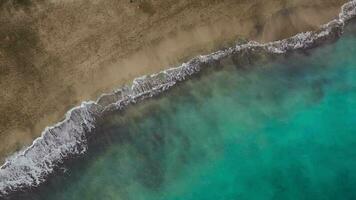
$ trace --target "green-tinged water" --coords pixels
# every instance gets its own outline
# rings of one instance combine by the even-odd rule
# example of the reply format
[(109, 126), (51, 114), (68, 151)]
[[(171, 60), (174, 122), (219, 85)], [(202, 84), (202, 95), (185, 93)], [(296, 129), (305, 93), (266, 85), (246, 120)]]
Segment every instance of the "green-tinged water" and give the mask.
[(205, 75), (180, 85), (162, 96), (131, 107), (124, 113), (119, 113), (107, 118), (98, 130), (101, 135), (91, 147), (87, 156), (79, 162), (75, 162), (65, 177), (53, 179), (36, 197), (48, 200), (166, 200), (199, 200), (282, 199), (356, 199), (356, 32), (350, 31), (336, 43), (322, 47), (305, 54), (296, 54), (282, 60), (248, 70), (237, 70), (231, 67)]

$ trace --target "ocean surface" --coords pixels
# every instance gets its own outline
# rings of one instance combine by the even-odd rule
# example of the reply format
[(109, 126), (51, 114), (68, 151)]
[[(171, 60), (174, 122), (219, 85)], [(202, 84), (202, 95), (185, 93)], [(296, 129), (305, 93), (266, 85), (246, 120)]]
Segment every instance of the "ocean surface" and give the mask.
[(53, 200), (196, 200), (284, 199), (356, 199), (356, 24), (348, 26), (346, 33), (335, 43), (324, 45), (316, 49), (287, 55), (266, 64), (259, 64), (242, 69), (228, 64), (222, 68), (195, 77), (154, 98), (129, 107), (125, 110), (104, 117), (97, 128), (95, 137), (91, 138), (88, 151), (83, 157), (70, 162), (66, 173), (50, 178), (48, 183), (32, 193), (28, 199)]

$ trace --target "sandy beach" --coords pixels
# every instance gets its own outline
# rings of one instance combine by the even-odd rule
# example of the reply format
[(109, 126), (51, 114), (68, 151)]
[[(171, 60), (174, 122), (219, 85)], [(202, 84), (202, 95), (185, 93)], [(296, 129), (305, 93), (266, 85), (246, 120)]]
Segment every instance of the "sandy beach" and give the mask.
[(239, 41), (255, 40), (263, 42), (282, 39), (303, 31), (312, 30), (336, 17), (346, 0), (220, 0), (167, 0), (163, 1), (127, 0), (79, 0), (75, 1), (65, 0), (39, 0), (33, 1), (8, 0), (0, 2), (0, 163), (7, 156), (32, 142), (34, 138), (38, 137), (44, 128), (63, 119), (66, 111), (86, 100), (94, 100), (102, 93), (110, 91), (132, 81), (135, 77), (156, 72), (179, 64), (197, 55), (211, 52), (218, 49), (230, 46)]

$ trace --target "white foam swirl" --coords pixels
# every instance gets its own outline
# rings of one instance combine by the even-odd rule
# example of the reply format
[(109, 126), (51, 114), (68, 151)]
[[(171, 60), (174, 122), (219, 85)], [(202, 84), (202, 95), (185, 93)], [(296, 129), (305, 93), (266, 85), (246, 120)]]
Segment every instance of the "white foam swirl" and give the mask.
[(255, 42), (239, 45), (207, 55), (199, 56), (178, 67), (169, 69), (156, 74), (145, 76), (135, 79), (130, 87), (124, 87), (110, 94), (104, 94), (95, 102), (84, 102), (79, 106), (74, 108), (67, 112), (66, 117), (63, 121), (45, 129), (40, 137), (33, 141), (32, 145), (21, 152), (7, 159), (5, 163), (0, 169), (0, 197), (5, 197), (13, 192), (37, 186), (44, 182), (49, 175), (53, 173), (57, 166), (62, 163), (65, 159), (85, 153), (88, 147), (87, 142), (88, 135), (93, 133), (93, 129), (98, 118), (106, 111), (111, 110), (121, 109), (129, 104), (158, 94), (206, 67), (228, 56), (236, 56), (238, 60), (244, 58), (238, 55), (246, 56), (261, 51), (273, 54), (282, 54), (294, 50), (311, 48), (330, 40), (336, 39), (340, 37), (347, 22), (356, 16), (356, 0), (353, 0), (343, 5), (338, 18), (320, 27), (320, 30), (300, 33), (290, 38), (278, 41), (262, 44)]

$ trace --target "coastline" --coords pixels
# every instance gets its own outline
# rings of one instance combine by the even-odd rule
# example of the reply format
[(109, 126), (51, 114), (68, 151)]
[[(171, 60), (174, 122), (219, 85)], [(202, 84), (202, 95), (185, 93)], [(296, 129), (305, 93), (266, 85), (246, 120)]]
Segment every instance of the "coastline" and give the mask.
[(226, 0), (222, 1), (204, 0), (188, 0), (174, 1), (128, 0), (49, 1), (30, 0), (22, 3), (20, 1), (5, 1), (0, 6), (0, 73), (0, 142), (0, 162), (3, 163), (5, 158), (15, 152), (30, 145), (46, 127), (64, 119), (65, 113), (85, 100), (94, 100), (105, 92), (109, 92), (125, 84), (130, 84), (134, 78), (147, 74), (155, 73), (189, 60), (197, 55), (202, 55), (235, 45), (237, 39), (241, 42), (253, 40), (260, 42), (268, 42), (290, 37), (300, 32), (316, 30), (323, 24), (335, 18), (340, 8), (347, 0), (267, 0), (248, 1), (242, 0)]
[(134, 80), (131, 87), (126, 87), (116, 90), (114, 93), (101, 95), (96, 102), (83, 102), (81, 106), (73, 108), (68, 112), (64, 121), (60, 122), (54, 126), (46, 128), (41, 137), (37, 138), (32, 145), (22, 152), (9, 158), (6, 162), (0, 169), (0, 180), (5, 180), (0, 183), (0, 197), (7, 195), (20, 190), (24, 190), (38, 186), (45, 181), (48, 176), (55, 172), (56, 167), (62, 163), (65, 159), (85, 153), (87, 147), (86, 141), (95, 125), (96, 120), (103, 114), (110, 111), (124, 109), (127, 105), (141, 101), (147, 98), (155, 96), (170, 88), (176, 84), (205, 69), (213, 67), (223, 60), (228, 59), (238, 65), (250, 64), (250, 60), (245, 58), (253, 57), (262, 58), (266, 55), (282, 55), (289, 52), (317, 47), (327, 42), (338, 39), (342, 34), (344, 26), (352, 19), (356, 16), (356, 0), (348, 2), (344, 5), (338, 18), (322, 26), (320, 30), (301, 33), (293, 37), (278, 41), (262, 44), (255, 42), (251, 42), (233, 47), (203, 56), (199, 56), (178, 67), (169, 69), (156, 74), (141, 77)]

